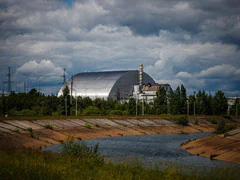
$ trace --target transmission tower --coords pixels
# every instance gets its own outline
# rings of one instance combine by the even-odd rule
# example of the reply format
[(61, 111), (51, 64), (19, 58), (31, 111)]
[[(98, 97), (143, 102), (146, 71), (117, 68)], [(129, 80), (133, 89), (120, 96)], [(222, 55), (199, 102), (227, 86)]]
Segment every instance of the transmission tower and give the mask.
[(8, 80), (4, 82), (4, 84), (8, 84), (8, 89), (7, 89), (9, 93), (12, 91), (11, 88), (11, 82), (12, 84), (11, 77), (11, 67), (8, 67), (8, 74), (6, 75), (8, 78)]
[(11, 67), (8, 67), (8, 76), (7, 74), (8, 78), (8, 91), (10, 94), (11, 90)]
[(66, 68), (62, 69), (64, 70), (63, 76), (60, 77), (63, 77), (63, 86), (65, 84), (66, 80)]

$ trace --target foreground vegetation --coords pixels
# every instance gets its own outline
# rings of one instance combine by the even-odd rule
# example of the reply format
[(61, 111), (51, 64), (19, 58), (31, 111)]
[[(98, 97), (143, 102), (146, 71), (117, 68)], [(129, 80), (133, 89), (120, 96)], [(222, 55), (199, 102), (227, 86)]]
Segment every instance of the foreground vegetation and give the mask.
[[(74, 144), (65, 144), (65, 148), (64, 153), (60, 154), (49, 152), (41, 152), (23, 149), (0, 150), (0, 179), (32, 179), (30, 180), (45, 179), (86, 179), (113, 179), (111, 180), (120, 179), (152, 179), (150, 180), (159, 179), (179, 179), (177, 180), (186, 179), (236, 179), (240, 176), (239, 170), (234, 168), (228, 169), (229, 168), (215, 169), (205, 171), (195, 168), (189, 168), (187, 171), (173, 165), (168, 166), (163, 169), (158, 166), (144, 167), (140, 161), (130, 161), (122, 163), (112, 163), (103, 161), (101, 155), (97, 153), (96, 147), (93, 149), (89, 149), (85, 147), (83, 151), (78, 149), (81, 146), (70, 147)], [(86, 152), (84, 156), (82, 152)]]

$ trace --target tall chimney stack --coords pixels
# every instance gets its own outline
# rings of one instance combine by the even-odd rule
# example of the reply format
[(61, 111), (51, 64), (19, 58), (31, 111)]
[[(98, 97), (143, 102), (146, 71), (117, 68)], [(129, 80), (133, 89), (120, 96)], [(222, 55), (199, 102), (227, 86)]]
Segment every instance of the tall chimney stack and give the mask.
[(139, 67), (139, 86), (142, 87), (142, 83), (143, 69), (143, 64), (140, 64)]

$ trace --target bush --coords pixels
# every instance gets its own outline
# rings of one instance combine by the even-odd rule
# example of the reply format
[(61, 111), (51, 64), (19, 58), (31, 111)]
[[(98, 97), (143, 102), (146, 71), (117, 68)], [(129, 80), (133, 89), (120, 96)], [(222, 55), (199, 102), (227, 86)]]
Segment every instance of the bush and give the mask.
[(185, 126), (187, 126), (189, 122), (188, 118), (186, 117), (188, 116), (181, 116), (175, 119), (178, 125), (179, 124)]
[(36, 115), (36, 112), (32, 110), (27, 109), (23, 109), (21, 112), (22, 115), (32, 116)]
[(83, 115), (99, 115), (100, 113), (100, 112), (99, 108), (92, 106), (90, 106), (86, 108), (83, 110)]
[(222, 120), (221, 121), (218, 125), (216, 129), (216, 133), (218, 134), (222, 134), (231, 130), (237, 128), (237, 125), (233, 123), (226, 124), (225, 120), (224, 119)]
[(73, 140), (70, 140), (70, 141), (63, 143), (62, 142), (61, 154), (65, 156), (71, 156), (76, 158), (76, 160), (90, 160), (92, 163), (92, 161), (97, 165), (102, 165), (104, 162), (104, 158), (99, 152), (99, 146), (98, 142), (93, 148), (87, 146), (85, 142), (81, 141), (77, 143), (74, 143)]
[(30, 136), (33, 138), (36, 138), (34, 134), (33, 135), (33, 131), (32, 128), (27, 128), (27, 132), (28, 130), (30, 132)]
[(112, 116), (116, 116), (114, 115), (119, 116), (124, 115), (128, 115), (128, 112), (127, 111), (117, 110), (109, 110), (108, 113), (108, 115)]
[(86, 122), (85, 125), (86, 128), (91, 129), (91, 125), (90, 124)]
[(47, 129), (53, 129), (53, 126), (49, 124), (46, 124), (44, 127)]
[(210, 119), (210, 122), (213, 124), (217, 124), (217, 123), (216, 119)]
[(9, 115), (16, 116), (21, 114), (21, 111), (18, 111), (14, 109), (11, 109), (8, 113)]

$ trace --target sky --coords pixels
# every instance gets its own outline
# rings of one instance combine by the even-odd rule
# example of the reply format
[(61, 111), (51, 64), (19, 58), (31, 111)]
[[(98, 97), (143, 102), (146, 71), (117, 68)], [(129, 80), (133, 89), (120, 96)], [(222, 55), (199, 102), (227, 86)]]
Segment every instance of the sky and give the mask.
[(226, 96), (240, 96), (240, 0), (203, 0), (199, 1), (191, 0), (182, 1), (176, 0), (30, 0), (0, 0), (0, 89), (7, 89), (7, 82), (8, 67), (11, 67), (12, 91), (23, 91), (24, 81), (27, 82), (28, 89), (35, 88), (46, 94), (56, 94), (61, 87), (63, 68), (66, 68), (67, 78), (74, 74), (87, 71), (91, 72), (100, 71), (138, 69), (141, 62), (144, 66), (144, 71), (150, 75), (157, 83), (169, 83), (173, 89), (182, 84), (186, 87), (188, 94), (193, 94), (194, 91), (203, 90), (213, 93), (218, 90), (224, 91)]

